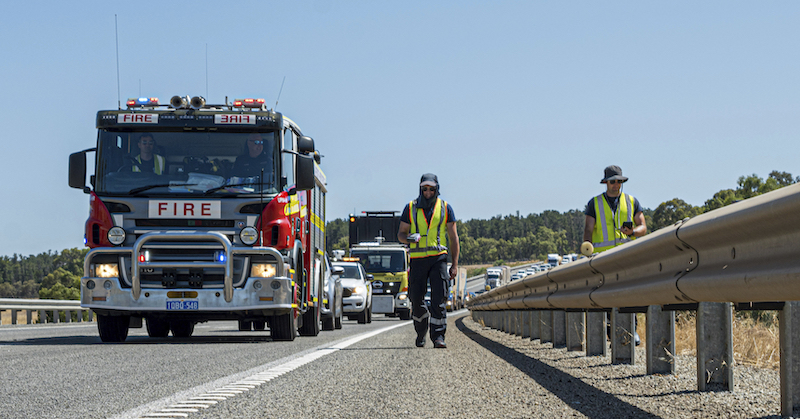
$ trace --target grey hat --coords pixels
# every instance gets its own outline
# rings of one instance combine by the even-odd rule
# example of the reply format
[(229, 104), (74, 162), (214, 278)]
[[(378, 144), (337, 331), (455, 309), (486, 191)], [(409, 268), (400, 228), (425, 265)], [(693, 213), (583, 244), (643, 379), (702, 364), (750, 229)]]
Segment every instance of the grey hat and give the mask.
[(439, 185), (438, 183), (438, 179), (436, 175), (431, 173), (427, 173), (423, 175), (422, 176), (420, 182), (420, 186), (430, 186), (437, 187), (437, 189)]
[(610, 180), (617, 180), (622, 182), (626, 182), (629, 178), (622, 176), (622, 169), (618, 166), (612, 165), (604, 168), (604, 177), (600, 183), (605, 183)]

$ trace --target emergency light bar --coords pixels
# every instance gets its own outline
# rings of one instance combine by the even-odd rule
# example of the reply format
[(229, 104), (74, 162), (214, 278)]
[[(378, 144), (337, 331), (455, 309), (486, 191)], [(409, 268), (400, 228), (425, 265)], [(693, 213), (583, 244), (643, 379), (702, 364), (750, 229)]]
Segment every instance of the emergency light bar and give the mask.
[(233, 103), (233, 107), (246, 108), (260, 108), (265, 104), (265, 100), (262, 98), (255, 99), (253, 98), (247, 98), (245, 99), (235, 99)]
[(145, 97), (141, 97), (139, 98), (132, 98), (128, 99), (126, 103), (128, 107), (147, 106), (159, 106), (158, 98), (152, 97), (151, 98)]

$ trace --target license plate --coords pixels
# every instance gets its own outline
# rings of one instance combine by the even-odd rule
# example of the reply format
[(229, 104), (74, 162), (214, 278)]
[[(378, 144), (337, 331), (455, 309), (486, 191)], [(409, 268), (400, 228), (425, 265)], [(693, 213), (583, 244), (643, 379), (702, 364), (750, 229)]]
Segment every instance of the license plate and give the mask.
[(199, 310), (199, 301), (166, 301), (166, 310)]

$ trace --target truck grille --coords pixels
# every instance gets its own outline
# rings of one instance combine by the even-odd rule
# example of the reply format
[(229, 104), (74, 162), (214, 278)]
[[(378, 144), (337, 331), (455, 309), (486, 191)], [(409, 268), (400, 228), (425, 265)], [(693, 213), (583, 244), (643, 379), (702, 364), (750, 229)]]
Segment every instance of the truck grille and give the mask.
[[(224, 263), (220, 262), (220, 268), (153, 268), (145, 266), (140, 266), (140, 281), (142, 288), (224, 288)], [(215, 243), (205, 243), (201, 242), (191, 243), (191, 247), (187, 248), (187, 243), (173, 244), (166, 242), (159, 242), (144, 246), (143, 250), (148, 252), (150, 262), (166, 263), (205, 262), (213, 263), (223, 249)], [(249, 257), (233, 257), (233, 282), (234, 287), (242, 286), (247, 276), (245, 267), (249, 264)]]

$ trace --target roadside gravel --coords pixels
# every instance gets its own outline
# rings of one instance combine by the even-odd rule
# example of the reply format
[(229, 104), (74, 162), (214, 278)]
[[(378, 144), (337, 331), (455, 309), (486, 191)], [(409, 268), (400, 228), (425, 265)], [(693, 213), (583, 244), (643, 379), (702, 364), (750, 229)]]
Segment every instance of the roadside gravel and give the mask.
[[(780, 411), (778, 372), (747, 367), (735, 367), (735, 392), (696, 392), (694, 357), (678, 356), (676, 375), (645, 375), (644, 348), (637, 348), (637, 365), (610, 365), (608, 357), (585, 357), (582, 352), (569, 352), (488, 328), (474, 322), (468, 314), (459, 314), (448, 319), (447, 349), (434, 349), (429, 341), (425, 348), (414, 348), (414, 330), (409, 326), (384, 333), (297, 369), (293, 373), (252, 390), (244, 397), (237, 397), (191, 416), (209, 418), (240, 417), (365, 418), (450, 418), (454, 417), (487, 418), (777, 418)], [(322, 387), (310, 384), (321, 380), (325, 383)]]

